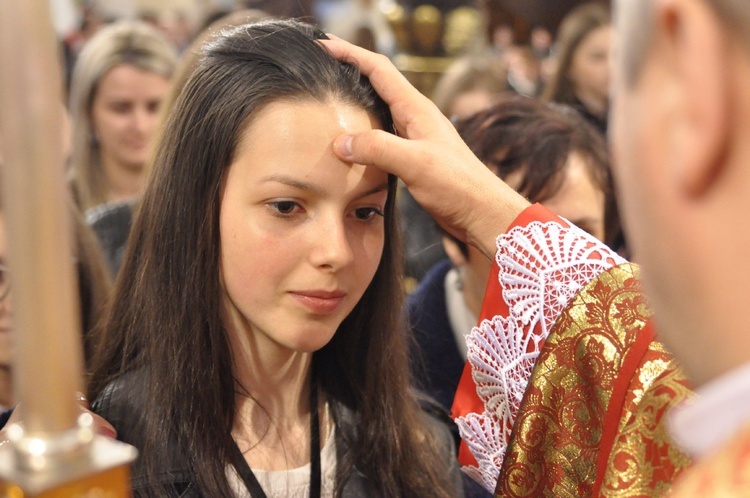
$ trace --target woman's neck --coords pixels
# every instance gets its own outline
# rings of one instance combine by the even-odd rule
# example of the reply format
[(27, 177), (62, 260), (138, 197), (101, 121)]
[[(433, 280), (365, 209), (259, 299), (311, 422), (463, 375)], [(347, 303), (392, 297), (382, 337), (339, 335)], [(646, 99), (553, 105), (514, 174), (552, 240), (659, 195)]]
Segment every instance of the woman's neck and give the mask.
[(464, 301), (467, 307), (475, 316), (479, 317), (484, 297), (484, 290), (486, 287), (486, 279), (482, 280), (473, 272), (468, 271), (463, 273), (464, 282), (463, 293)]
[(115, 202), (130, 199), (140, 194), (145, 184), (145, 172), (143, 167), (130, 166), (121, 164), (112, 158), (102, 154), (101, 161), (102, 170), (107, 184), (106, 186), (107, 190), (106, 194), (107, 202)]
[(284, 350), (264, 336), (244, 333), (236, 334), (230, 331), (237, 387), (235, 420), (232, 433), (251, 468), (266, 470), (281, 470), (299, 467), (309, 462), (311, 365), (312, 353), (303, 353)]

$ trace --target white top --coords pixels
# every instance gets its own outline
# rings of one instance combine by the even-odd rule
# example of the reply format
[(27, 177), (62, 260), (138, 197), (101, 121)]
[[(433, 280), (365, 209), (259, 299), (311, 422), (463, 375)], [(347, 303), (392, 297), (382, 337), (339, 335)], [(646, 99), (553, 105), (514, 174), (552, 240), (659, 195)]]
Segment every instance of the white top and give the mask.
[(696, 459), (717, 450), (732, 438), (746, 423), (750, 422), (750, 362), (716, 379), (696, 390), (696, 397), (677, 406), (670, 411), (667, 417), (669, 430), (676, 443)]
[[(301, 467), (288, 470), (275, 471), (253, 470), (255, 476), (268, 498), (309, 498), (310, 470), (310, 463)], [(321, 497), (330, 498), (334, 497), (336, 465), (335, 428), (331, 423), (331, 429), (321, 451)], [(234, 468), (230, 467), (227, 472), (228, 483), (238, 498), (251, 498), (251, 496)]]
[(461, 288), (459, 271), (455, 268), (451, 268), (446, 275), (444, 284), (447, 314), (449, 318), (452, 330), (461, 356), (465, 360), (467, 356), (467, 352), (466, 337), (478, 321), (478, 317), (472, 313), (466, 304)]

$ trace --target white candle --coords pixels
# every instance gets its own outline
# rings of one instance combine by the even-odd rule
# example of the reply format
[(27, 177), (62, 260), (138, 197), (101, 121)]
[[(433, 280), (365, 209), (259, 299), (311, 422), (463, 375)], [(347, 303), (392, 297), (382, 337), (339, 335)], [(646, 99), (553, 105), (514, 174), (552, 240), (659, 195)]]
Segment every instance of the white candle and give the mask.
[(2, 158), (3, 209), (8, 229), (9, 264), (12, 274), (12, 297), (17, 362), (14, 366), (14, 386), (18, 400), (22, 402), (26, 436), (56, 433), (74, 428), (79, 411), (74, 394), (81, 387), (80, 376), (82, 361), (78, 292), (75, 280), (72, 239), (64, 182), (61, 123), (62, 101), (61, 64), (49, 14), (48, 0), (0, 0), (0, 150)]

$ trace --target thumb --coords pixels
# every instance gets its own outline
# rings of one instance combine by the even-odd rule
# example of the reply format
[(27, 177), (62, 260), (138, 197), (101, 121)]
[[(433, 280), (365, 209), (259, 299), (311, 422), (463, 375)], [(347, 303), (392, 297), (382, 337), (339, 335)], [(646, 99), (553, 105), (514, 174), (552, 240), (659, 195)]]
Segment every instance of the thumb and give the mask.
[(382, 130), (372, 130), (358, 133), (341, 135), (335, 139), (333, 146), (335, 154), (341, 159), (345, 161), (359, 164), (376, 166), (386, 172), (398, 176), (406, 181), (410, 173), (408, 165), (413, 164), (416, 159), (415, 144), (414, 140), (408, 140)]

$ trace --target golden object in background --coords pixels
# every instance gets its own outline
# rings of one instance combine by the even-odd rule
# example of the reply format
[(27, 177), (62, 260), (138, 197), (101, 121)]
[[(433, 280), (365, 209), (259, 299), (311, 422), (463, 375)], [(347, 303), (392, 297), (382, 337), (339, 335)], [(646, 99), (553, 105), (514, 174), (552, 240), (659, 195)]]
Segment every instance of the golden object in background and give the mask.
[(412, 24), (415, 46), (418, 53), (428, 55), (434, 54), (439, 50), (442, 34), (442, 15), (438, 8), (431, 5), (421, 5), (413, 10), (412, 20)]
[(387, 0), (381, 3), (380, 8), (394, 35), (398, 51), (393, 57), (393, 62), (406, 77), (425, 95), (430, 95), (437, 81), (450, 64), (458, 57), (465, 54), (479, 51), (487, 45), (487, 36), (486, 31), (487, 15), (479, 6), (479, 0), (469, 0), (456, 2), (458, 6), (444, 11), (427, 1), (412, 8), (403, 0)]
[(447, 55), (452, 56), (456, 56), (464, 52), (469, 51), (482, 40), (476, 35), (483, 32), (486, 28), (486, 20), (482, 13), (478, 9), (470, 7), (460, 7), (449, 12), (446, 17), (444, 34), (443, 39), (443, 46)]
[(87, 476), (81, 479), (69, 479), (58, 487), (48, 489), (37, 494), (26, 491), (16, 483), (0, 483), (0, 497), (7, 498), (127, 498), (131, 496), (129, 480), (129, 470), (127, 466), (116, 466), (97, 474)]
[(397, 46), (404, 50), (411, 51), (411, 42), (409, 20), (406, 14), (404, 7), (394, 2), (390, 2), (382, 7), (382, 12), (394, 35)]

